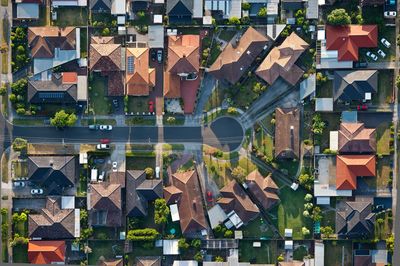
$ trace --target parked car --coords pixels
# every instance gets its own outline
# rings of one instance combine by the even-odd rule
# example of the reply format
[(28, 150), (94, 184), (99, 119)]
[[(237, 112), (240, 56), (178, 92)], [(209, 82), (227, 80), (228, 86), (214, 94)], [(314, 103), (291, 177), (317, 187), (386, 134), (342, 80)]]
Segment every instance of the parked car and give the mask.
[(156, 178), (159, 179), (160, 177), (160, 168), (158, 165), (155, 169)]
[(391, 46), (391, 44), (387, 39), (383, 38), (382, 37), (381, 42), (386, 48), (390, 48)]
[(383, 58), (387, 57), (386, 56), (386, 54), (380, 49), (377, 51), (378, 55), (379, 55)]
[(110, 149), (110, 146), (107, 144), (97, 144), (96, 148), (99, 150)]
[(162, 50), (158, 50), (157, 53), (157, 59), (158, 63), (162, 63), (163, 59), (163, 54)]
[(43, 194), (43, 189), (37, 188), (35, 189), (31, 189), (31, 194), (34, 195), (39, 195)]
[(383, 204), (379, 204), (381, 205), (376, 205), (375, 207), (375, 211), (378, 212), (384, 210), (385, 208)]
[(104, 164), (105, 163), (105, 159), (101, 158), (97, 158), (92, 161), (96, 164)]
[(364, 111), (368, 110), (368, 106), (365, 104), (361, 104), (363, 105), (357, 105), (357, 110), (360, 111)]
[(149, 103), (149, 112), (152, 113), (154, 112), (154, 102), (152, 101), (147, 102)]
[(112, 161), (112, 168), (113, 172), (117, 172), (117, 168), (118, 164), (115, 160), (113, 163)]
[(384, 13), (384, 17), (391, 18), (393, 18), (397, 16), (397, 15), (396, 11), (385, 11)]
[(109, 144), (110, 143), (110, 139), (106, 138), (102, 138), (104, 139), (100, 139), (100, 143), (103, 144)]
[(104, 181), (105, 171), (101, 171), (103, 172), (99, 175), (98, 179), (100, 182)]
[(372, 60), (377, 61), (378, 57), (373, 53), (369, 51), (365, 54), (372, 59)]
[(98, 130), (99, 129), (99, 125), (93, 124), (95, 125), (89, 125), (89, 129), (92, 130)]
[(112, 125), (100, 125), (100, 130), (111, 131), (112, 129)]
[(26, 186), (26, 183), (22, 181), (14, 181), (13, 184), (14, 187), (18, 188), (22, 188)]

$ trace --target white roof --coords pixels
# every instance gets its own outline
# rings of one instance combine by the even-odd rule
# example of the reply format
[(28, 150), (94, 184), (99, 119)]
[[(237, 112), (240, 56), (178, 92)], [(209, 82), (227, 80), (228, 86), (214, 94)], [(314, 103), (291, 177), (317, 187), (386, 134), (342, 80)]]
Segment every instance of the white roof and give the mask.
[(311, 95), (312, 94), (314, 94), (316, 89), (316, 74), (314, 73), (315, 74), (310, 74), (307, 79), (303, 80), (300, 84), (300, 100), (302, 100)]
[(318, 0), (308, 0), (307, 4), (306, 5), (306, 18), (309, 19), (318, 19)]
[(228, 218), (226, 214), (219, 204), (217, 204), (208, 210), (208, 215), (210, 222), (211, 228), (213, 229), (223, 222)]
[(240, 218), (236, 213), (235, 211), (231, 211), (228, 215), (228, 217), (229, 219), (236, 228), (240, 228), (243, 224), (243, 222)]
[(256, 241), (258, 242), (253, 242), (253, 247), (261, 247), (261, 242), (260, 242)]
[(371, 92), (366, 92), (365, 95), (365, 100), (371, 100), (372, 99), (372, 95)]
[(286, 228), (284, 232), (284, 236), (287, 237), (292, 237), (293, 231), (293, 229)]
[(153, 17), (153, 23), (158, 24), (162, 24), (163, 22), (163, 16), (160, 14), (155, 14)]
[(172, 220), (173, 222), (181, 220), (180, 219), (180, 218), (177, 204), (173, 204), (169, 206), (171, 207), (170, 208)]
[(97, 181), (98, 169), (91, 169), (91, 180), (92, 182), (96, 182)]
[(276, 40), (282, 31), (285, 29), (286, 25), (284, 24), (268, 24), (266, 27), (266, 35), (272, 39), (272, 40)]
[(234, 239), (243, 239), (243, 231), (239, 230), (235, 230), (234, 233)]
[(317, 199), (316, 204), (319, 205), (330, 205), (330, 197), (317, 197)]
[(203, 25), (211, 25), (212, 23), (212, 16), (203, 16)]
[(316, 98), (315, 111), (333, 111), (333, 98)]
[(111, 7), (111, 14), (116, 15), (122, 14), (126, 14), (126, 1), (124, 0), (112, 0)]
[(21, 4), (17, 4), (17, 18), (22, 19), (38, 19), (39, 17), (39, 5), (36, 3), (19, 3)]
[(315, 257), (315, 265), (318, 266), (324, 266), (324, 246), (323, 242), (316, 241), (315, 244), (315, 253), (314, 251)]
[(335, 185), (324, 184), (320, 184), (316, 183), (315, 185), (314, 183), (314, 196), (317, 197), (324, 197), (322, 196), (329, 197), (339, 197), (337, 196), (346, 197), (351, 197), (352, 195), (352, 190), (337, 190)]
[(157, 4), (163, 4), (166, 2), (163, 0), (154, 0), (154, 3)]
[(317, 40), (318, 40), (322, 41), (320, 40), (325, 40), (325, 30), (323, 29), (319, 30), (318, 29), (317, 36)]
[(178, 239), (174, 239), (172, 240), (163, 240), (163, 255), (179, 255)]
[(79, 163), (82, 164), (87, 164), (88, 162), (88, 157), (86, 152), (81, 152), (79, 155)]
[(331, 151), (337, 151), (338, 149), (338, 131), (330, 131), (330, 136), (329, 140), (330, 146), (329, 146)]
[(164, 29), (163, 25), (150, 25), (148, 28), (148, 44), (149, 48), (164, 48)]
[(371, 251), (372, 259), (372, 263), (374, 263), (386, 265), (388, 261), (387, 262), (388, 255), (388, 251), (386, 250), (373, 250)]
[(285, 243), (285, 250), (289, 250), (293, 249), (293, 241), (291, 240), (286, 240)]
[(61, 201), (61, 209), (74, 209), (75, 207), (75, 197), (73, 196), (62, 196)]
[(126, 16), (124, 15), (121, 15), (117, 16), (117, 24), (120, 25), (125, 25), (126, 20)]
[[(78, 80), (77, 87), (77, 97), (78, 101), (87, 101), (88, 97), (87, 86), (87, 76), (85, 75), (81, 76), (78, 76), (77, 79)], [(86, 155), (86, 164), (87, 162), (87, 153)]]
[(176, 260), (173, 262), (173, 266), (197, 266), (198, 264), (198, 262), (194, 260), (190, 260), (180, 261)]
[(203, 16), (203, 1), (193, 1), (193, 18), (202, 18)]

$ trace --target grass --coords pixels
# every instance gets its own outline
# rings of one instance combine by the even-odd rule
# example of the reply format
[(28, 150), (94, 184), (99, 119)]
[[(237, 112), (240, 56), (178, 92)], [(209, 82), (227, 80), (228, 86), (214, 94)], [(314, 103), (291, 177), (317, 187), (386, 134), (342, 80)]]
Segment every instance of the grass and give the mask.
[(252, 89), (257, 80), (254, 74), (252, 76), (242, 83), (238, 85), (234, 85), (228, 90), (232, 91), (233, 96), (232, 99), (236, 106), (244, 110), (250, 107), (253, 102), (259, 97), (259, 94), (255, 93)]
[(8, 72), (8, 52), (4, 52), (6, 53), (2, 53), (1, 55), (2, 61), (1, 59), (2, 63), (2, 74), (7, 74)]
[(110, 227), (94, 227), (93, 230), (93, 238), (96, 239), (104, 240), (111, 239), (116, 239), (116, 228)]
[(274, 144), (272, 136), (271, 136), (266, 133), (264, 133), (264, 131), (261, 127), (259, 131), (255, 135), (255, 139), (253, 143), (256, 148), (266, 156), (271, 159), (273, 158)]
[(264, 264), (273, 264), (275, 265), (278, 254), (276, 241), (261, 241), (261, 248), (253, 248), (253, 241), (247, 241), (241, 240), (239, 243), (239, 261), (243, 262), (247, 262), (251, 261), (251, 263)]
[(308, 249), (306, 246), (302, 245), (300, 246), (293, 251), (293, 258), (294, 260), (303, 261), (303, 258), (309, 254)]
[(324, 263), (325, 261), (325, 266), (333, 266), (342, 265), (342, 256), (344, 262), (343, 266), (351, 266), (352, 264), (352, 242), (350, 241), (324, 241), (325, 248), (325, 256)]
[(299, 161), (295, 160), (278, 160), (273, 163), (274, 167), (280, 170), (284, 173), (288, 175), (289, 177), (293, 177), (297, 174), (299, 166)]
[(27, 162), (21, 162), (15, 161), (12, 163), (14, 168), (14, 173), (16, 178), (21, 177), (27, 177), (28, 175), (28, 167)]
[(243, 232), (243, 237), (246, 238), (254, 238), (258, 239), (265, 238), (269, 239), (273, 237), (273, 233), (271, 229), (269, 227), (267, 223), (260, 217), (252, 221), (241, 229)]
[(373, 96), (372, 103), (375, 105), (381, 105), (388, 104), (392, 102), (393, 90), (393, 71), (391, 70), (380, 70), (378, 74), (378, 90), (377, 95)]
[(207, 112), (222, 105), (222, 103), (224, 99), (224, 90), (218, 86), (213, 91), (209, 99), (205, 105), (204, 110), (206, 112)]
[(333, 230), (335, 227), (336, 211), (334, 210), (332, 210), (321, 208), (322, 212), (323, 219), (321, 221), (321, 227), (330, 226)]
[(377, 160), (377, 168), (376, 185), (377, 189), (387, 189), (389, 186), (389, 177), (392, 173), (391, 172), (391, 156), (385, 156), (382, 158)]
[(336, 113), (333, 112), (329, 113), (321, 113), (321, 118), (325, 123), (325, 128), (322, 135), (315, 139), (315, 144), (318, 145), (318, 141), (320, 142), (321, 150), (322, 151), (327, 148), (329, 148), (329, 139), (330, 131), (334, 131), (339, 129), (340, 121), (340, 113)]
[(28, 223), (27, 221), (25, 222), (18, 222), (14, 224), (14, 234), (19, 234), (21, 236), (28, 237)]
[(28, 245), (18, 245), (14, 247), (13, 248), (13, 263), (28, 263)]
[(81, 124), (82, 126), (86, 126), (94, 124), (100, 124), (111, 125), (115, 126), (116, 124), (116, 120), (114, 119), (99, 119), (93, 118), (95, 119), (83, 119), (81, 120)]
[(375, 229), (374, 231), (375, 235), (375, 239), (384, 240), (388, 238), (390, 236), (393, 224), (392, 223), (393, 220), (389, 220), (388, 212), (387, 214), (386, 212), (379, 218), (383, 219), (383, 223), (381, 224), (375, 222)]
[(88, 37), (87, 28), (80, 28), (80, 46), (81, 58), (83, 58), (87, 57), (88, 43)]
[(92, 249), (92, 253), (89, 253), (88, 258), (88, 264), (91, 265), (98, 265), (99, 259), (100, 257), (104, 257), (107, 261), (108, 260), (115, 258), (115, 256), (119, 255), (123, 255), (124, 243), (123, 241), (107, 240), (104, 240), (100, 241), (89, 241), (89, 245)]
[[(163, 116), (163, 124), (166, 125), (183, 125), (185, 121), (185, 117), (183, 116), (178, 116), (180, 115), (176, 116), (170, 115), (168, 116)], [(169, 117), (173, 117), (175, 118), (174, 121), (170, 122), (168, 120)]]
[(184, 144), (171, 144), (165, 143), (167, 144), (163, 144), (163, 151), (183, 151), (184, 149)]
[(143, 170), (148, 167), (152, 167), (154, 169), (156, 163), (155, 156), (147, 156), (149, 157), (141, 156), (130, 156), (126, 158), (126, 169), (129, 170)]
[(317, 87), (316, 93), (316, 97), (319, 98), (329, 98), (333, 97), (333, 82), (332, 80), (328, 80), (320, 86)]
[(377, 150), (377, 154), (388, 155), (390, 154), (390, 123), (388, 122), (384, 122), (379, 125), (376, 129), (376, 134)]
[(99, 74), (94, 72), (92, 81), (90, 81), (89, 90), (89, 103), (91, 108), (90, 108), (94, 115), (104, 115), (109, 114), (110, 106), (111, 104), (107, 96), (107, 77), (103, 77)]
[[(8, 262), (8, 241), (7, 243), (8, 237), (8, 231), (5, 235), (4, 240), (2, 236), (2, 262)], [(2, 219), (2, 224), (4, 224), (8, 223), (8, 210), (7, 213), (5, 213), (1, 215)], [(3, 233), (2, 234), (3, 236)]]
[(227, 42), (228, 42), (234, 37), (237, 32), (237, 31), (221, 30), (221, 31), (218, 36), (218, 38)]
[(144, 117), (136, 116), (134, 117), (127, 117), (125, 120), (126, 125), (130, 126), (137, 125), (154, 125), (156, 124), (156, 120), (154, 116)]
[(42, 119), (29, 119), (19, 118), (15, 118), (13, 119), (13, 123), (14, 125), (31, 126), (43, 126), (44, 124), (44, 120)]
[(1, 0), (1, 6), (6, 7), (8, 6), (8, 0)]
[(6, 183), (8, 182), (8, 175), (9, 177), (8, 170), (8, 165), (9, 155), (7, 153), (3, 153), (1, 159), (1, 169), (2, 181)]
[(128, 113), (138, 114), (147, 113), (149, 112), (149, 106), (148, 101), (149, 103), (149, 97), (144, 97), (130, 96), (128, 100)]
[(302, 232), (302, 227), (307, 227), (311, 232), (312, 228), (312, 220), (303, 216), (304, 206), (304, 197), (307, 192), (300, 187), (297, 191), (293, 191), (289, 186), (284, 186), (280, 191), (279, 196), (281, 201), (277, 206), (272, 209), (270, 213), (272, 214), (274, 222), (279, 230), (281, 235), (284, 235), (285, 228), (289, 228), (293, 229), (293, 239), (297, 239), (299, 240), (304, 239)]
[(2, 109), (1, 111), (6, 118), (8, 117), (8, 93), (5, 93), (7, 94), (1, 97), (2, 99)]
[(54, 9), (57, 13), (57, 19), (54, 23), (54, 25), (62, 27), (69, 26), (87, 26), (88, 18), (88, 9), (85, 7), (73, 7), (67, 6), (69, 7), (61, 7)]

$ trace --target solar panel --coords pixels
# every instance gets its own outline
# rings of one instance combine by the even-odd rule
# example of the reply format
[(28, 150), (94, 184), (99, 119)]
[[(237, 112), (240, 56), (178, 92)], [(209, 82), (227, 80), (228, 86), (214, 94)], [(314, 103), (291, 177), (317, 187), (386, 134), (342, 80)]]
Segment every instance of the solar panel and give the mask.
[(128, 59), (128, 64), (127, 69), (128, 67), (128, 73), (133, 73), (134, 71), (134, 58), (133, 56), (129, 56)]
[(41, 92), (40, 94), (39, 92), (39, 98), (46, 99), (62, 99), (64, 97), (64, 93), (60, 92), (56, 93), (45, 92)]

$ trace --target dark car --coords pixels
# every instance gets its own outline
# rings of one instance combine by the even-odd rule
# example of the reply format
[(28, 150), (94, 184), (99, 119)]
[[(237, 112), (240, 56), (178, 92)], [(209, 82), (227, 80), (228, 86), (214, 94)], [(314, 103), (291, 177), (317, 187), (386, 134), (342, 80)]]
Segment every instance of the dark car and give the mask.
[(105, 159), (101, 158), (97, 158), (92, 161), (96, 164), (104, 164), (105, 163)]
[(157, 59), (158, 63), (162, 63), (163, 59), (163, 51), (162, 50), (158, 50), (157, 53)]

